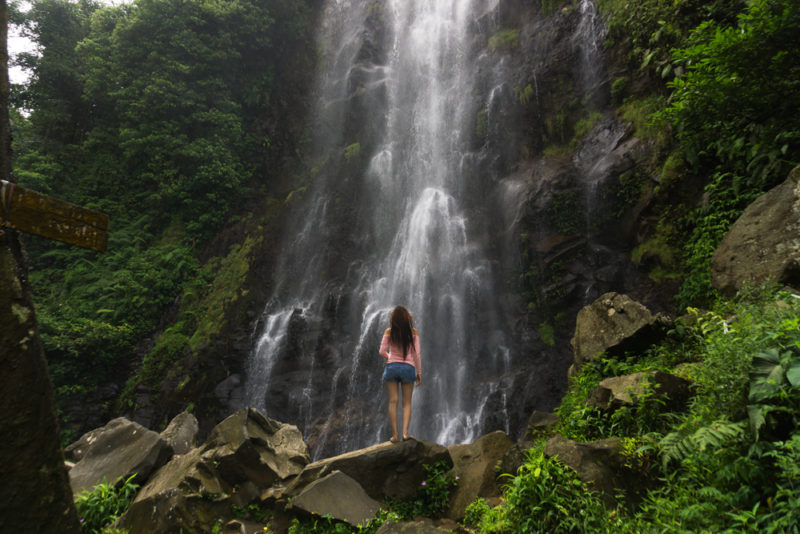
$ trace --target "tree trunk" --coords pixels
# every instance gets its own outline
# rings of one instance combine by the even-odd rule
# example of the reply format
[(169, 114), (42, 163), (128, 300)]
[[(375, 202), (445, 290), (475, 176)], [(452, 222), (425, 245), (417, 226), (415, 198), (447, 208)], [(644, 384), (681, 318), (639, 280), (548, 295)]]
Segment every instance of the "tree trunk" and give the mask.
[[(79, 534), (80, 530), (61, 448), (53, 395), (32, 302), (28, 288), (22, 250), (19, 238), (14, 231), (0, 229), (0, 481), (0, 532), (22, 532)], [(10, 130), (8, 114), (7, 31), (8, 21), (6, 0), (0, 0), (0, 130), (0, 171), (4, 180), (10, 177)]]

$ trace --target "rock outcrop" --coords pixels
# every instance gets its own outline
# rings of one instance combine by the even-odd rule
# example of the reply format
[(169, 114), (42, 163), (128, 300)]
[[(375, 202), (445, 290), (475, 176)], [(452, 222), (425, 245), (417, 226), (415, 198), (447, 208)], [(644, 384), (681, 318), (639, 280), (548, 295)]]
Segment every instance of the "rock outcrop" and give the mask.
[(132, 533), (168, 534), (182, 530), (186, 534), (209, 532), (218, 519), (230, 516), (231, 505), (244, 506), (260, 499), (262, 494), (274, 486), (283, 484), (300, 473), (309, 460), (308, 451), (300, 433), (295, 426), (284, 424), (268, 418), (252, 408), (246, 408), (230, 416), (213, 429), (206, 444), (174, 459), (160, 470), (140, 491), (130, 508), (117, 522), (120, 528), (128, 529)]
[(457, 521), (463, 519), (466, 507), (476, 499), (480, 497), (489, 499), (499, 497), (501, 493), (497, 480), (498, 473), (497, 469), (504, 456), (513, 445), (513, 441), (502, 431), (497, 431), (483, 436), (471, 444), (454, 445), (447, 448), (453, 460), (454, 468), (459, 477), (458, 485), (450, 498), (450, 503), (446, 516)]
[(769, 280), (800, 289), (800, 167), (796, 167), (790, 174), (786, 181), (765, 193), (751, 203), (733, 225), (713, 255), (711, 262), (711, 277), (713, 286), (724, 295), (733, 296), (745, 282), (761, 283)]
[(82, 441), (90, 443), (81, 458), (69, 472), (73, 492), (77, 494), (84, 490), (90, 490), (96, 485), (105, 482), (112, 484), (120, 478), (124, 480), (135, 474), (134, 482), (141, 485), (145, 483), (149, 477), (172, 457), (173, 450), (157, 433), (147, 429), (136, 423), (121, 417), (113, 420), (103, 427), (92, 432), (92, 437)]
[(576, 471), (580, 479), (592, 489), (598, 491), (601, 496), (611, 507), (616, 505), (615, 497), (619, 490), (624, 490), (629, 497), (634, 496), (642, 490), (642, 478), (641, 474), (625, 466), (625, 457), (621, 454), (623, 441), (619, 438), (611, 438), (585, 443), (573, 441), (560, 436), (555, 436), (546, 442), (544, 453), (549, 457), (556, 457), (562, 462)]
[(306, 466), (302, 472), (287, 488), (286, 495), (293, 497), (312, 482), (338, 470), (357, 480), (371, 498), (382, 502), (386, 499), (405, 499), (411, 497), (426, 475), (423, 466), (442, 461), (448, 466), (453, 466), (453, 461), (446, 447), (433, 443), (414, 439), (395, 444), (384, 443), (318, 461)]
[(571, 341), (575, 361), (569, 373), (577, 371), (585, 362), (592, 361), (602, 353), (619, 354), (629, 351), (640, 350), (655, 343), (662, 338), (669, 323), (669, 319), (660, 314), (654, 315), (644, 306), (625, 295), (612, 292), (603, 295), (591, 304), (580, 310), (577, 317), (574, 336)]
[(640, 372), (622, 376), (604, 379), (590, 392), (587, 404), (601, 409), (613, 411), (622, 406), (635, 404), (638, 398), (648, 392), (652, 392), (653, 397), (661, 401), (665, 409), (676, 411), (684, 408), (692, 393), (692, 382), (669, 373), (658, 371), (651, 372)]
[(291, 502), (288, 507), (289, 511), (299, 511), (311, 515), (322, 517), (329, 516), (336, 520), (343, 521), (353, 526), (366, 522), (372, 519), (381, 507), (381, 503), (369, 497), (358, 482), (340, 471), (334, 471), (328, 475), (313, 482), (304, 488)]
[(186, 454), (196, 446), (196, 442), (199, 430), (198, 422), (195, 416), (187, 412), (182, 412), (172, 419), (165, 430), (161, 434), (162, 439), (172, 448), (174, 454), (178, 455)]

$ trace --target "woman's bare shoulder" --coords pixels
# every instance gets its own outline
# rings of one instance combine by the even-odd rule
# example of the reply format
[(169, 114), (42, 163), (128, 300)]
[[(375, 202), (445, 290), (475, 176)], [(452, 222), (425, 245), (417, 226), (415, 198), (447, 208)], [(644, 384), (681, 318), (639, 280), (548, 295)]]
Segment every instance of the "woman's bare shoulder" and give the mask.
[(384, 333), (384, 335), (389, 335), (391, 331), (391, 328), (387, 328)]
[(412, 334), (414, 335), (418, 335), (418, 330), (416, 328), (412, 328)]

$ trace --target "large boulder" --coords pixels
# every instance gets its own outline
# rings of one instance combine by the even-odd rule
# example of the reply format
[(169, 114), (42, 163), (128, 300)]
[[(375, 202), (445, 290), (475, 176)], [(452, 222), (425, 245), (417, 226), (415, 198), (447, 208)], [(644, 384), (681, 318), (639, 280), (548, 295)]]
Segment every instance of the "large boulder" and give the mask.
[(626, 460), (622, 453), (622, 440), (616, 437), (585, 443), (567, 439), (559, 435), (549, 439), (546, 443), (544, 452), (549, 457), (555, 457), (566, 465), (575, 470), (581, 480), (587, 484), (591, 489), (596, 490), (606, 503), (612, 506), (616, 504), (615, 497), (620, 489), (625, 491), (627, 496), (631, 499), (641, 492), (643, 486), (641, 473), (626, 466)]
[(172, 447), (174, 454), (186, 454), (196, 446), (196, 442), (199, 429), (199, 425), (195, 416), (189, 413), (184, 411), (173, 418), (170, 422), (165, 430), (161, 433), (161, 437)]
[(632, 405), (643, 395), (650, 393), (662, 402), (665, 409), (675, 411), (684, 408), (692, 393), (692, 382), (669, 373), (661, 371), (654, 371), (650, 372), (639, 372), (622, 376), (604, 379), (590, 393), (587, 404), (604, 410), (615, 410), (620, 407)]
[(497, 431), (481, 437), (472, 444), (456, 445), (447, 448), (453, 460), (454, 470), (459, 476), (458, 484), (450, 499), (447, 517), (456, 520), (463, 519), (466, 507), (479, 497), (488, 498), (499, 497), (501, 493), (497, 483), (497, 469), (504, 456), (514, 443), (503, 431)]
[(142, 484), (158, 469), (172, 457), (172, 449), (158, 434), (120, 416), (94, 432), (91, 443), (81, 458), (69, 472), (73, 492), (77, 494), (84, 490), (90, 490), (96, 485), (105, 481), (112, 484), (119, 478), (125, 479), (136, 474), (134, 482)]
[(253, 408), (245, 408), (227, 418), (213, 429), (206, 444), (174, 459), (160, 470), (140, 491), (130, 508), (117, 522), (117, 527), (129, 530), (131, 534), (167, 534), (181, 531), (188, 534), (209, 532), (219, 518), (230, 518), (232, 505), (243, 507), (260, 500), (263, 493), (285, 484), (301, 472), (309, 461), (308, 450), (297, 427), (272, 420)]
[(760, 196), (746, 208), (720, 243), (711, 260), (711, 277), (713, 286), (723, 294), (730, 296), (736, 293), (745, 282), (759, 283), (769, 280), (800, 289), (800, 167), (796, 167), (790, 174), (786, 181)]
[(601, 296), (590, 305), (585, 307), (578, 313), (574, 335), (571, 341), (574, 355), (574, 363), (570, 373), (576, 372), (585, 362), (592, 361), (603, 353), (616, 354), (639, 350), (651, 345), (662, 338), (670, 319), (660, 314), (652, 314), (645, 306), (626, 295), (610, 292)]
[(412, 439), (398, 444), (384, 443), (318, 461), (308, 465), (303, 471), (287, 488), (286, 495), (293, 496), (298, 494), (310, 483), (338, 470), (357, 480), (371, 498), (382, 502), (386, 499), (409, 499), (426, 476), (424, 466), (442, 461), (450, 468), (454, 463), (446, 447), (430, 442)]
[(330, 516), (334, 519), (346, 522), (353, 526), (358, 525), (372, 519), (381, 508), (381, 504), (368, 496), (362, 487), (354, 479), (339, 471), (334, 471), (328, 475), (311, 483), (302, 490), (299, 495), (293, 498), (289, 506), (290, 511), (300, 511), (313, 516), (321, 517)]

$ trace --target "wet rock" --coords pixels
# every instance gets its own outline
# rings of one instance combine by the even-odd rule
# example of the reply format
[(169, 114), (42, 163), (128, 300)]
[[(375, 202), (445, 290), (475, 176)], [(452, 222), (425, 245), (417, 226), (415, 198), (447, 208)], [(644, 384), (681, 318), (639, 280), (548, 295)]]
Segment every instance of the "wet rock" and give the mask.
[(611, 292), (603, 295), (590, 305), (585, 307), (578, 313), (574, 336), (571, 342), (573, 348), (574, 362), (571, 372), (577, 371), (586, 361), (592, 361), (602, 353), (619, 354), (629, 351), (641, 350), (659, 341), (665, 334), (669, 319), (661, 314), (654, 315), (644, 306), (625, 295)]
[(167, 462), (173, 454), (172, 449), (157, 433), (147, 429), (136, 423), (121, 417), (113, 420), (103, 427), (94, 431), (90, 437), (81, 440), (89, 444), (81, 458), (70, 471), (69, 475), (73, 492), (77, 494), (84, 490), (90, 490), (96, 485), (105, 482), (113, 484), (119, 477), (124, 480), (135, 474), (134, 482), (142, 484), (149, 479), (150, 475)]
[(310, 483), (338, 470), (357, 480), (370, 497), (381, 502), (386, 499), (405, 499), (411, 497), (426, 475), (423, 466), (443, 461), (448, 467), (454, 465), (450, 454), (446, 448), (434, 443), (412, 439), (396, 444), (384, 443), (308, 464), (303, 471), (287, 488), (286, 495), (291, 496), (297, 495)]
[(381, 507), (380, 503), (369, 497), (356, 480), (339, 471), (334, 471), (326, 476), (313, 482), (307, 486), (295, 497), (290, 501), (289, 510), (294, 511), (301, 511), (314, 516), (321, 517), (329, 516), (354, 526), (372, 519)]
[(497, 431), (481, 437), (472, 444), (449, 446), (448, 450), (453, 460), (454, 470), (459, 477), (458, 484), (450, 499), (447, 517), (456, 520), (463, 520), (465, 508), (479, 497), (488, 498), (499, 497), (501, 493), (497, 483), (497, 469), (506, 452), (513, 446), (513, 442), (503, 431)]
[(198, 421), (195, 416), (187, 412), (182, 412), (172, 419), (165, 430), (161, 434), (161, 436), (173, 450), (174, 454), (185, 454), (195, 447), (199, 429)]
[(761, 283), (769, 280), (800, 289), (800, 167), (796, 167), (790, 174), (786, 181), (765, 193), (751, 203), (733, 225), (713, 255), (711, 262), (711, 277), (713, 286), (724, 295), (732, 296), (747, 282)]
[(604, 379), (590, 393), (587, 405), (604, 410), (615, 410), (620, 407), (634, 404), (640, 396), (651, 390), (653, 397), (662, 400), (665, 410), (679, 410), (685, 407), (688, 400), (692, 393), (692, 382), (671, 374), (660, 371), (640, 372), (628, 375)]

